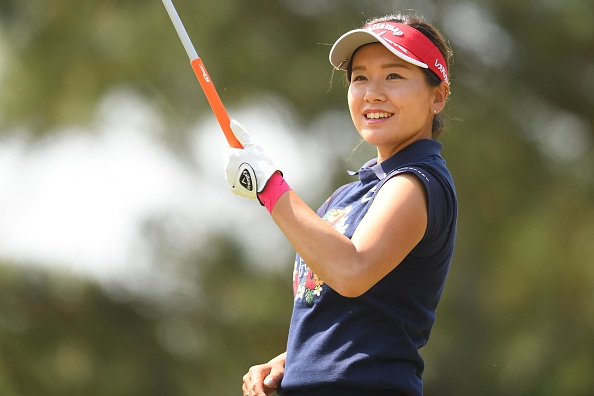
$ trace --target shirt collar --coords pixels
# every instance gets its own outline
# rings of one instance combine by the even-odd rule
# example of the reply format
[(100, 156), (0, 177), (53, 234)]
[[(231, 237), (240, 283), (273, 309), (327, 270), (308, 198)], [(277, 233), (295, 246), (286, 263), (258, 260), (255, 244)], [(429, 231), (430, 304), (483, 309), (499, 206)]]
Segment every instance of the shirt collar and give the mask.
[(436, 140), (424, 139), (415, 142), (411, 144), (395, 154), (391, 157), (379, 164), (377, 162), (377, 158), (370, 160), (364, 164), (358, 172), (348, 172), (353, 175), (359, 174), (361, 176), (365, 174), (371, 170), (379, 180), (384, 178), (386, 174), (405, 165), (417, 162), (421, 159), (431, 156), (440, 156), (442, 144)]

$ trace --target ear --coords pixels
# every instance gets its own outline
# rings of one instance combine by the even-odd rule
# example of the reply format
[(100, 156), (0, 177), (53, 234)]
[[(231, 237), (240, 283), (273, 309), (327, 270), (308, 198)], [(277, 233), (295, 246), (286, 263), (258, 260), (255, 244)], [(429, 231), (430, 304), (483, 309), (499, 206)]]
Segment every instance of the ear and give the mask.
[(445, 106), (447, 98), (451, 92), (450, 90), (449, 83), (443, 82), (438, 86), (433, 88), (434, 90), (434, 101), (432, 105), (433, 110), (437, 113), (441, 112)]

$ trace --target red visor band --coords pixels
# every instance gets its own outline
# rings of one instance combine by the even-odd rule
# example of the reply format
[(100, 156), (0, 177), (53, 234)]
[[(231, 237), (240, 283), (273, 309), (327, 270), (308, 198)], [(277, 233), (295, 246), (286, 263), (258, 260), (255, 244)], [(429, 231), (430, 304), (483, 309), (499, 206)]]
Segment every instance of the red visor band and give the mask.
[(406, 61), (422, 68), (428, 68), (436, 74), (440, 80), (449, 83), (447, 64), (443, 55), (431, 40), (418, 30), (408, 25), (392, 22), (377, 22), (346, 33), (337, 40), (330, 52), (330, 62), (338, 69), (345, 69), (356, 49), (363, 45), (376, 42), (380, 43), (397, 56)]
[(400, 23), (382, 22), (366, 26), (362, 28), (371, 31), (391, 52), (398, 52), (398, 56), (403, 55), (423, 63), (439, 77), (443, 81), (449, 84), (447, 65), (441, 52), (429, 38), (415, 28)]

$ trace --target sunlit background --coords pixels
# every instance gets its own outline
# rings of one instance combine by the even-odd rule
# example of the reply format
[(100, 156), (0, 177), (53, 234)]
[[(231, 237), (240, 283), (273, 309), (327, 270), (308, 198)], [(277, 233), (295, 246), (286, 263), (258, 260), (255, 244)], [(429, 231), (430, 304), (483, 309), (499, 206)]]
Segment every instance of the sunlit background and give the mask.
[[(0, 395), (240, 395), (241, 377), (249, 366), (266, 361), (284, 350), (292, 302), (291, 278), (293, 251), (259, 203), (236, 197), (228, 191), (223, 172), (225, 143), (161, 0), (91, 1), (0, 0)], [(351, 180), (345, 170), (355, 170), (375, 153), (360, 142), (347, 111), (343, 73), (334, 72), (327, 61), (329, 48), (336, 38), (374, 16), (400, 11), (421, 15), (440, 26), (455, 51), (447, 130), (442, 138), (444, 154), (457, 184), (460, 206), (458, 245), (430, 344), (424, 350), (426, 395), (594, 395), (594, 76), (594, 2), (590, 0), (467, 1), (307, 0), (174, 0), (175, 5), (228, 110), (262, 144), (291, 185), (315, 210), (338, 185)]]

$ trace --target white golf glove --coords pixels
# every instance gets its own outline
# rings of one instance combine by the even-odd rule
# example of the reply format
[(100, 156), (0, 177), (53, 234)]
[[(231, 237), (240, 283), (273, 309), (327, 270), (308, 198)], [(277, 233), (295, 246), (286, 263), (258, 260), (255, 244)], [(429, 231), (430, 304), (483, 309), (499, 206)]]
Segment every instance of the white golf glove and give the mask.
[(262, 192), (271, 176), (278, 171), (274, 166), (271, 160), (264, 152), (261, 146), (258, 145), (249, 133), (245, 131), (241, 125), (235, 120), (231, 120), (230, 127), (238, 141), (243, 145), (244, 149), (238, 149), (230, 148), (227, 155), (225, 166), (225, 174), (227, 183), (230, 189), (234, 194), (253, 199), (258, 199), (257, 194)]

